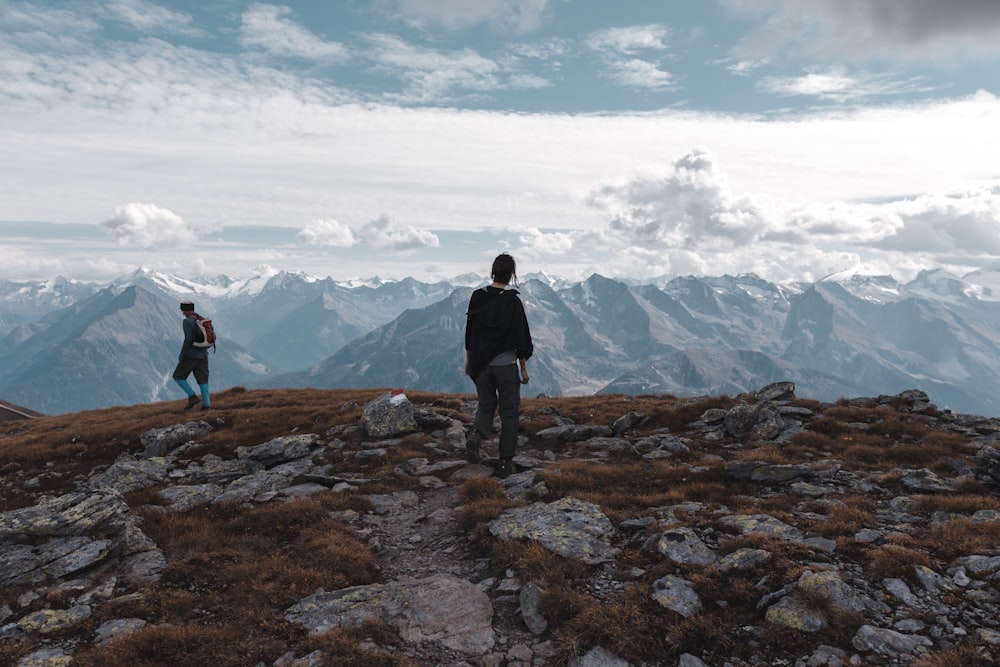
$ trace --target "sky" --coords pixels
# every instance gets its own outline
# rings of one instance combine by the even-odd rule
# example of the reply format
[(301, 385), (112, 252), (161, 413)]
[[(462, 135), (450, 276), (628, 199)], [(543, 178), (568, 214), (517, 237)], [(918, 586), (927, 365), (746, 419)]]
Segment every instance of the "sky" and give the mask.
[(320, 277), (440, 280), (470, 273), (486, 276), (497, 252), (513, 253), (521, 276), (540, 271), (572, 280), (598, 274), (638, 280), (667, 276), (753, 273), (776, 282), (817, 280), (834, 272), (890, 274), (905, 282), (927, 268), (963, 274), (1000, 262), (1000, 2), (993, 0), (302, 0), (270, 3), (241, 0), (0, 0), (0, 280), (73, 279), (106, 283), (142, 267), (189, 277), (224, 274), (243, 278), (268, 269), (299, 271)]

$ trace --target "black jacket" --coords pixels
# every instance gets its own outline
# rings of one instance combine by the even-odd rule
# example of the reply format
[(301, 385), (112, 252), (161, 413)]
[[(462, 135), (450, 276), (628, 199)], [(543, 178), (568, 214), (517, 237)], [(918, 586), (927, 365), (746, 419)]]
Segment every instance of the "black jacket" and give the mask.
[(465, 349), (469, 351), (470, 375), (473, 379), (500, 353), (514, 351), (518, 359), (529, 359), (533, 353), (533, 344), (523, 305), (516, 290), (495, 288), (488, 286), (474, 291), (469, 302), (465, 335)]

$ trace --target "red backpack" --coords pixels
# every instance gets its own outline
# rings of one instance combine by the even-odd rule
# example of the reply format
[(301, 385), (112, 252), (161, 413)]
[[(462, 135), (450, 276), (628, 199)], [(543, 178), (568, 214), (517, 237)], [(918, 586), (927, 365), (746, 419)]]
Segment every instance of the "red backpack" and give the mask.
[(194, 339), (192, 343), (193, 347), (204, 348), (215, 348), (216, 340), (216, 336), (212, 320), (201, 317), (200, 315), (194, 314), (193, 317), (197, 326)]

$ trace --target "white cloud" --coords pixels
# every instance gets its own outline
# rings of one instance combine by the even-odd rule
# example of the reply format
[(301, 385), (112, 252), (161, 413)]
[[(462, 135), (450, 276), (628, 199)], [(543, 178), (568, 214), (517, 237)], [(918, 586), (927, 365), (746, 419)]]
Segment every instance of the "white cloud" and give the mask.
[(507, 45), (511, 52), (517, 56), (538, 60), (549, 61), (562, 57), (570, 53), (571, 48), (567, 40), (558, 38), (551, 38), (540, 42), (530, 43), (514, 43)]
[(368, 54), (376, 63), (376, 69), (385, 74), (398, 77), (408, 84), (408, 90), (402, 97), (408, 102), (436, 102), (455, 91), (477, 90), (482, 92), (506, 87), (500, 77), (502, 70), (497, 62), (482, 56), (470, 49), (448, 52), (412, 45), (393, 35), (383, 34), (373, 34), (368, 36), (373, 50)]
[(337, 61), (347, 57), (347, 49), (340, 43), (326, 41), (290, 18), (292, 12), (288, 7), (259, 3), (255, 3), (242, 14), (240, 41), (245, 48), (258, 48), (272, 55), (280, 57), (294, 57), (317, 60), (332, 59)]
[(369, 244), (376, 249), (397, 252), (413, 250), (426, 247), (438, 247), (440, 243), (438, 238), (434, 233), (419, 229), (411, 225), (402, 225), (394, 223), (387, 216), (383, 215), (366, 224), (358, 230), (358, 234)]
[(612, 78), (621, 85), (627, 87), (653, 89), (662, 89), (669, 88), (672, 84), (672, 75), (659, 69), (655, 63), (637, 59), (630, 59), (616, 62), (612, 66)]
[(116, 239), (120, 246), (131, 246), (155, 250), (163, 248), (175, 248), (188, 246), (197, 242), (197, 236), (186, 224), (181, 217), (171, 211), (152, 204), (140, 203), (130, 203), (118, 207), (113, 218), (101, 223)]
[(672, 87), (673, 79), (671, 74), (660, 69), (658, 64), (647, 59), (631, 57), (642, 51), (662, 51), (667, 49), (666, 41), (670, 33), (666, 26), (653, 24), (620, 28), (613, 28), (594, 33), (587, 38), (586, 45), (591, 49), (601, 54), (609, 71), (608, 76), (619, 85), (630, 88), (660, 90)]
[(519, 240), (527, 252), (531, 253), (533, 257), (548, 256), (562, 256), (572, 251), (574, 247), (574, 233), (562, 232), (545, 233), (536, 228), (519, 229)]
[(589, 36), (586, 41), (588, 47), (596, 51), (605, 52), (609, 51), (618, 54), (632, 55), (642, 50), (652, 50), (661, 51), (667, 49), (667, 40), (671, 33), (667, 26), (656, 24), (614, 28), (596, 32)]
[[(617, 250), (613, 265), (624, 274), (752, 272), (776, 280), (815, 279), (838, 270), (867, 268), (898, 275), (922, 267), (953, 264), (958, 257), (966, 267), (972, 257), (982, 262), (1000, 254), (1000, 184), (957, 193), (931, 195), (873, 203), (796, 204), (757, 193), (734, 194), (715, 156), (705, 149), (695, 149), (674, 163), (672, 169), (660, 177), (637, 176), (625, 182), (604, 186), (593, 193), (591, 202), (608, 213), (608, 234), (620, 237), (626, 247)], [(563, 255), (579, 250), (562, 247)]]
[(766, 58), (756, 60), (743, 60), (729, 63), (726, 68), (730, 73), (736, 76), (748, 76), (761, 67), (770, 64), (770, 60)]
[(536, 29), (540, 25), (548, 0), (380, 0), (380, 4), (388, 8), (402, 18), (418, 25), (429, 23), (439, 25), (451, 30), (467, 28), (478, 24), (487, 23), (498, 27), (524, 32)]
[(327, 219), (323, 220), (315, 220), (301, 230), (296, 235), (296, 241), (302, 245), (344, 247), (354, 246), (358, 241), (349, 225), (340, 224), (336, 219)]
[(966, 255), (1000, 255), (1000, 185), (960, 193), (923, 195), (914, 199), (886, 205), (886, 213), (893, 216), (897, 222), (895, 231), (874, 244), (880, 248), (905, 252), (919, 252), (940, 254), (959, 253)]
[(118, 21), (122, 22), (143, 33), (150, 34), (171, 34), (199, 36), (204, 32), (196, 26), (191, 15), (186, 13), (172, 11), (145, 0), (115, 0), (111, 2), (100, 3), (100, 11)]
[(1000, 54), (1000, 3), (989, 0), (894, 0), (884, 2), (873, 0), (722, 0), (722, 5), (733, 12), (760, 20), (757, 28), (736, 47), (735, 52), (751, 58), (780, 55), (792, 60), (807, 57), (841, 62), (864, 63), (876, 58), (891, 62), (921, 62), (950, 66), (956, 60), (971, 61)]
[(469, 48), (450, 51), (414, 45), (397, 36), (383, 33), (374, 33), (364, 36), (370, 47), (365, 50), (367, 56), (373, 63), (373, 70), (381, 74), (398, 79), (407, 86), (402, 94), (385, 93), (385, 97), (401, 103), (444, 103), (460, 95), (505, 90), (522, 90), (548, 88), (552, 83), (539, 74), (524, 70), (519, 53), (514, 52), (497, 60), (486, 57)]
[(705, 148), (697, 148), (675, 162), (671, 171), (661, 178), (636, 178), (622, 185), (605, 186), (594, 194), (592, 203), (607, 210), (611, 216), (610, 225), (613, 231), (644, 243), (663, 244), (673, 247), (696, 247), (704, 243), (714, 243), (724, 239), (730, 244), (752, 242), (766, 227), (766, 212), (762, 205), (750, 198), (737, 198), (730, 195), (728, 183), (712, 153)]
[(810, 68), (805, 75), (793, 77), (764, 77), (757, 84), (760, 89), (781, 96), (810, 96), (825, 100), (837, 102), (848, 102), (870, 98), (908, 93), (928, 89), (917, 79), (897, 80), (891, 75), (874, 75), (866, 73), (849, 74), (844, 66), (834, 66), (827, 68)]
[[(94, 34), (101, 30), (101, 25), (94, 17), (69, 9), (46, 7), (24, 2), (0, 2), (0, 26), (4, 27), (3, 38), (0, 42), (1, 47), (5, 41), (12, 45), (20, 45), (35, 51), (63, 52), (76, 50)], [(7, 57), (0, 60), (6, 64)]]

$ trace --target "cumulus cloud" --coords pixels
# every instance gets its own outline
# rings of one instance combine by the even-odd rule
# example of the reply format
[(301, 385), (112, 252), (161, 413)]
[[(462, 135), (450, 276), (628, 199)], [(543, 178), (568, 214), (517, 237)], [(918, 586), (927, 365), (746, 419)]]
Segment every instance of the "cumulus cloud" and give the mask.
[(545, 255), (552, 256), (563, 256), (574, 249), (574, 234), (567, 232), (557, 232), (545, 233), (535, 227), (519, 230), (519, 242), (536, 257)]
[(159, 249), (187, 247), (197, 242), (197, 235), (188, 226), (179, 215), (167, 209), (161, 208), (153, 204), (141, 203), (129, 203), (116, 208), (114, 217), (101, 224), (114, 236), (120, 246), (129, 246), (155, 250)]
[(665, 244), (676, 247), (692, 246), (708, 241), (726, 240), (730, 243), (746, 243), (760, 234), (766, 227), (765, 213), (759, 203), (749, 198), (737, 198), (730, 195), (728, 183), (713, 154), (706, 149), (698, 148), (673, 163), (671, 171), (661, 178), (640, 177), (624, 184), (604, 186), (592, 195), (592, 203), (607, 210), (611, 215), (610, 227), (613, 231), (644, 243)]
[(956, 252), (974, 256), (979, 254), (1000, 255), (1000, 186), (993, 186), (962, 193), (925, 195), (914, 199), (885, 205), (885, 215), (892, 217), (896, 222), (894, 231), (874, 243), (875, 247), (903, 252), (952, 253)]
[(894, 0), (890, 3), (870, 0), (722, 0), (722, 5), (735, 13), (760, 20), (757, 27), (735, 49), (735, 53), (754, 58), (781, 54), (793, 59), (803, 56), (845, 62), (861, 63), (876, 58), (892, 61), (925, 62), (947, 65), (956, 59), (971, 60), (1000, 53), (1000, 4), (991, 0)]
[(394, 252), (413, 250), (428, 247), (438, 247), (440, 242), (437, 236), (429, 231), (418, 229), (413, 226), (393, 223), (385, 214), (358, 229), (358, 234), (370, 245), (376, 249)]
[(297, 242), (302, 245), (319, 246), (348, 247), (354, 246), (358, 241), (350, 226), (341, 223), (334, 219), (326, 219), (324, 220), (315, 220), (298, 232), (295, 237)]
[(277, 57), (294, 57), (319, 60), (328, 59), (344, 59), (347, 55), (347, 50), (342, 44), (326, 41), (298, 23), (291, 18), (292, 12), (288, 7), (259, 3), (255, 3), (242, 14), (240, 41), (244, 48), (257, 48)]
[(476, 0), (472, 3), (468, 0), (380, 0), (379, 4), (397, 16), (416, 25), (434, 24), (449, 29), (461, 29), (485, 23), (501, 28), (524, 32), (536, 29), (540, 25), (548, 0)]
[[(606, 211), (608, 232), (621, 240), (612, 263), (625, 275), (682, 273), (707, 274), (752, 272), (775, 279), (816, 279), (832, 272), (854, 269), (897, 274), (922, 266), (954, 265), (954, 257), (976, 257), (985, 261), (1000, 254), (1000, 186), (993, 185), (967, 191), (869, 203), (840, 202), (800, 204), (755, 193), (733, 193), (714, 153), (699, 147), (673, 163), (664, 175), (644, 175), (601, 187), (591, 194), (590, 203)], [(564, 255), (579, 248), (559, 247)], [(539, 246), (544, 246), (545, 236), (539, 236)]]

